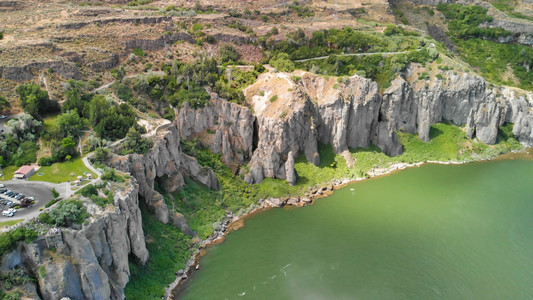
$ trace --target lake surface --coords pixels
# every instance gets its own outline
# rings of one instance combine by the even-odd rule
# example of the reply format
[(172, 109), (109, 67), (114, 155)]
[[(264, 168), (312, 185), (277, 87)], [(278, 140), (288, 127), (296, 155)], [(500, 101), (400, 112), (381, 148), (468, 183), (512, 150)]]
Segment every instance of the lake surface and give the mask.
[(335, 192), (333, 196), (318, 200), (315, 205), (302, 208), (271, 209), (247, 219), (245, 227), (228, 235), (224, 243), (210, 248), (200, 261), (201, 269), (193, 274), (181, 292), (180, 299), (533, 299), (533, 161), (518, 159), (476, 163), (458, 166), (444, 165), (427, 165), (417, 168), (411, 168), (392, 175), (356, 183)]

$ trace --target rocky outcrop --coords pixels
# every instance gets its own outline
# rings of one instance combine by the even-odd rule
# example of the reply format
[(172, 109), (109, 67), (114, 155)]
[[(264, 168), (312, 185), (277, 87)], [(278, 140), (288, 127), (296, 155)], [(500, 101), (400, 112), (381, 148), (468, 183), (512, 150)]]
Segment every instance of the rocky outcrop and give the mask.
[(110, 69), (118, 65), (119, 61), (119, 55), (116, 53), (107, 53), (109, 58), (98, 61), (93, 62), (89, 64), (89, 68), (93, 70), (98, 71)]
[(230, 166), (240, 165), (251, 158), (253, 150), (253, 138), (255, 118), (247, 107), (232, 103), (220, 98), (215, 94), (213, 94), (209, 104), (202, 108), (196, 109), (191, 108), (187, 102), (179, 111), (175, 120), (177, 128), (181, 137), (187, 140), (198, 139), (215, 153), (221, 153), (223, 162)]
[(59, 29), (79, 29), (92, 24), (98, 24), (103, 25), (113, 23), (119, 23), (142, 24), (155, 24), (163, 22), (170, 22), (173, 18), (166, 16), (160, 16), (158, 17), (147, 17), (113, 18), (101, 19), (82, 22), (77, 22), (62, 24), (55, 26)]
[(157, 132), (154, 141), (154, 145), (149, 153), (143, 155), (139, 154), (132, 154), (124, 156), (114, 155), (108, 162), (109, 166), (118, 170), (129, 173), (136, 178), (139, 185), (139, 193), (147, 204), (155, 210), (155, 215), (158, 220), (166, 224), (171, 223), (175, 225), (187, 234), (194, 235), (186, 223), (183, 215), (175, 212), (171, 212), (167, 206), (162, 195), (153, 189), (156, 179), (161, 178), (167, 178), (181, 186), (173, 187), (178, 188), (184, 185), (183, 177), (189, 177), (194, 179), (208, 187), (214, 189), (218, 189), (218, 182), (215, 174), (211, 169), (200, 166), (196, 159), (187, 155), (181, 151), (180, 140), (180, 136), (176, 126), (172, 125)]
[[(513, 131), (518, 140), (528, 146), (533, 145), (533, 114), (529, 113), (533, 106), (533, 94), (516, 89), (498, 88), (489, 85), (479, 76), (466, 73), (445, 72), (444, 81), (436, 78), (425, 85), (399, 77), (392, 82), (390, 87), (379, 95), (376, 83), (358, 76), (342, 79), (326, 78), (305, 72), (298, 71), (292, 74), (268, 73), (261, 75), (257, 82), (244, 91), (248, 102), (255, 112), (257, 120), (257, 146), (248, 165), (249, 171), (244, 178), (249, 183), (259, 183), (266, 177), (286, 179), (293, 184), (295, 179), (292, 160), (289, 155), (295, 156), (304, 153), (308, 161), (317, 165), (321, 162), (317, 152), (317, 142), (331, 144), (335, 153), (341, 153), (351, 148), (368, 147), (372, 142), (388, 155), (402, 154), (402, 147), (398, 141), (396, 131), (400, 130), (416, 134), (424, 141), (430, 141), (430, 125), (446, 120), (458, 125), (464, 125), (469, 137), (476, 138), (487, 144), (494, 144), (497, 140), (499, 127), (508, 122), (515, 124)], [(409, 69), (405, 78), (413, 78), (416, 70)]]
[(7, 79), (20, 82), (25, 81), (32, 79), (35, 75), (35, 73), (41, 70), (51, 70), (66, 79), (73, 79), (80, 80), (80, 73), (77, 67), (72, 63), (61, 60), (56, 61), (36, 62), (31, 63), (21, 66), (0, 66), (0, 78)]
[(17, 249), (3, 257), (1, 267), (3, 271), (19, 266), (40, 279), (38, 283), (40, 293), (44, 299), (59, 299), (66, 297), (73, 299), (124, 299), (124, 288), (129, 280), (129, 256), (134, 257), (143, 264), (148, 260), (148, 252), (145, 245), (141, 214), (138, 205), (138, 186), (132, 178), (124, 190), (114, 193), (114, 209), (104, 211), (102, 215), (97, 216), (88, 224), (83, 226), (80, 230), (64, 229), (58, 231), (61, 242), (53, 245), (47, 245), (44, 237), (39, 238), (32, 244), (20, 243)]
[(146, 51), (152, 51), (161, 49), (174, 43), (178, 41), (185, 41), (191, 43), (195, 42), (194, 38), (190, 35), (186, 33), (180, 32), (182, 33), (175, 33), (167, 35), (164, 35), (156, 39), (135, 39), (127, 41), (123, 44), (125, 49), (132, 49), (139, 48)]

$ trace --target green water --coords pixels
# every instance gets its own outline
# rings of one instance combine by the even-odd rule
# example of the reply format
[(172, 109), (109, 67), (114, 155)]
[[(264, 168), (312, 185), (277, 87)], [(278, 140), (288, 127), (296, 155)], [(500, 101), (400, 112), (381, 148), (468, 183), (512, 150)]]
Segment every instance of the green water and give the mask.
[(256, 215), (247, 220), (244, 228), (229, 234), (225, 242), (209, 249), (201, 261), (201, 269), (193, 274), (182, 292), (182, 299), (533, 299), (533, 160), (502, 160), (456, 166), (431, 165), (408, 169), (393, 175), (356, 183), (309, 207), (274, 209)]

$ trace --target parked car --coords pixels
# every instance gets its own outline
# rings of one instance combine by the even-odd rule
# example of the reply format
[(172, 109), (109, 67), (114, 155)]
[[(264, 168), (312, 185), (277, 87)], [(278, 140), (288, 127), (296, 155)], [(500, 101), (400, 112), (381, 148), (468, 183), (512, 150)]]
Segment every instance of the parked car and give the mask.
[(11, 208), (10, 208), (6, 211), (16, 213), (17, 211), (17, 209)]
[(2, 215), (8, 217), (12, 217), (14, 216), (14, 212), (4, 211), (3, 210)]
[(4, 184), (0, 184), (0, 188), (4, 188), (6, 186)]
[(5, 119), (8, 117), (5, 115), (0, 115), (0, 119)]

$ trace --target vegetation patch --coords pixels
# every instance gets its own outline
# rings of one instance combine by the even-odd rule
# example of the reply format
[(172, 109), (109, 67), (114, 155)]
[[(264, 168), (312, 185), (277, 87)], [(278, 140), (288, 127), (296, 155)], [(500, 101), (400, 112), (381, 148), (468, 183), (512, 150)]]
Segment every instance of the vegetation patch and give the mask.
[(130, 279), (125, 289), (126, 298), (131, 299), (150, 299), (157, 300), (164, 296), (166, 286), (175, 280), (175, 272), (185, 267), (185, 263), (192, 255), (194, 248), (192, 248), (191, 238), (182, 233), (179, 229), (170, 224), (164, 224), (160, 222), (154, 217), (153, 213), (147, 211), (146, 207), (141, 207), (143, 229), (146, 239), (146, 244), (150, 257), (148, 261), (145, 265), (133, 262), (130, 263)]
[(77, 178), (77, 176), (87, 176), (84, 174), (89, 174), (94, 177), (96, 175), (90, 171), (85, 165), (82, 160), (82, 156), (77, 156), (68, 161), (61, 162), (53, 164), (49, 166), (45, 166), (40, 168), (37, 173), (30, 177), (29, 181), (45, 181), (54, 183), (58, 183), (70, 181), (75, 181)]

